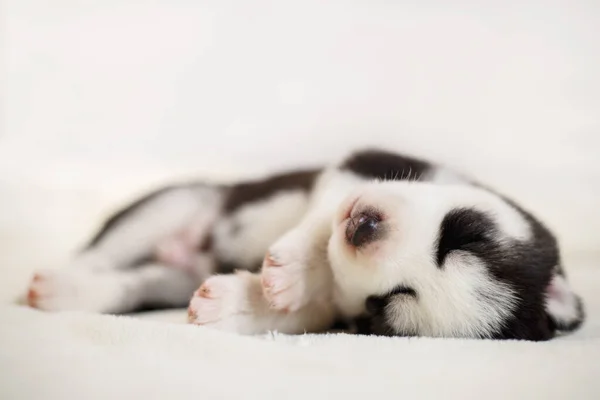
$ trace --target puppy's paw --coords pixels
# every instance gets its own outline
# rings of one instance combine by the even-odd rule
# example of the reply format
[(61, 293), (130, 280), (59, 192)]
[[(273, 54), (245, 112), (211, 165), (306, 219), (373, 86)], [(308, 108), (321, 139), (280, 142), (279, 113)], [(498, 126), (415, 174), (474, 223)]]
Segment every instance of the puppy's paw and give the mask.
[(207, 279), (194, 294), (188, 308), (188, 322), (194, 324), (213, 328), (241, 333), (253, 333), (256, 329), (255, 319), (259, 310), (260, 294), (260, 287), (255, 278), (248, 272), (244, 271), (229, 275), (213, 276)]
[(121, 299), (120, 286), (116, 286), (102, 278), (98, 273), (70, 270), (49, 271), (39, 272), (34, 275), (28, 287), (26, 297), (28, 305), (34, 308), (47, 311), (64, 311), (71, 310), (97, 312), (111, 312)]
[(261, 275), (261, 281), (264, 296), (272, 309), (289, 312), (297, 311), (307, 303), (305, 275), (307, 266), (302, 261), (289, 256), (288, 254), (280, 252), (268, 252), (264, 260)]

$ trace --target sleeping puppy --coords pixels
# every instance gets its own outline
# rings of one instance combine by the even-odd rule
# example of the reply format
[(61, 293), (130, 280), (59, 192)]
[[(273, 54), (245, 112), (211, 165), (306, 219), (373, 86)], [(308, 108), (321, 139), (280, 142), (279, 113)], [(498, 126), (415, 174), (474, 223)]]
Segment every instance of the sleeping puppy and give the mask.
[(325, 331), (341, 320), (354, 332), (387, 335), (542, 340), (579, 327), (584, 319), (582, 304), (566, 282), (555, 238), (542, 223), (510, 200), (443, 167), (401, 155), (373, 150), (355, 153), (333, 168), (286, 173), (263, 180), (226, 186), (195, 183), (164, 188), (140, 199), (112, 217), (65, 270), (35, 274), (28, 291), (29, 305), (44, 310), (82, 310), (107, 313), (123, 313), (150, 307), (174, 307), (188, 305), (190, 323), (251, 335), (276, 330), (286, 334)]

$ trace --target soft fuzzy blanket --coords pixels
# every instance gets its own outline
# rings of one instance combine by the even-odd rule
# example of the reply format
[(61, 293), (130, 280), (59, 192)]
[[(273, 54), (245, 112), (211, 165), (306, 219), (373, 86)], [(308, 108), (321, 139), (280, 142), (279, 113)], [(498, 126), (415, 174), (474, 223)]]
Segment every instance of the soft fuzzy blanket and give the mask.
[[(480, 7), (434, 0), (417, 2), (237, 1), (107, 0), (99, 2), (72, 0), (3, 0), (2, 5), (2, 101), (0, 137), (0, 399), (303, 399), (367, 398), (374, 400), (425, 398), (463, 399), (600, 399), (600, 226), (599, 98), (598, 6), (564, 0), (548, 4), (514, 1), (515, 6)], [(574, 288), (584, 299), (589, 319), (578, 333), (543, 343), (322, 335), (243, 337), (185, 325), (183, 311), (119, 317), (74, 313), (47, 314), (13, 304), (36, 268), (63, 268), (66, 258), (114, 208), (155, 185), (180, 177), (232, 178), (325, 161), (368, 143), (430, 157), (470, 173), (533, 210), (557, 232), (567, 256), (565, 265)]]
[(183, 324), (184, 311), (159, 312), (130, 317), (69, 313), (48, 314), (17, 306), (6, 306), (0, 309), (0, 399), (85, 399), (134, 398), (154, 399), (271, 398), (397, 398), (571, 399), (597, 399), (600, 395), (600, 297), (596, 288), (600, 286), (600, 270), (594, 267), (593, 260), (588, 265), (583, 260), (571, 278), (586, 300), (589, 319), (582, 330), (575, 334), (540, 343), (509, 341), (369, 337), (339, 334), (290, 336), (274, 333), (260, 337), (245, 337)]

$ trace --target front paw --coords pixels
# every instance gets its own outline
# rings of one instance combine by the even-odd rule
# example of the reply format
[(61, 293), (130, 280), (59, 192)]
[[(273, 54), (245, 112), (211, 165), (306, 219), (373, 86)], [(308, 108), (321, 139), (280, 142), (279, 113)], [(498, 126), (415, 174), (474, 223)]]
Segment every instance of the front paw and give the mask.
[(246, 334), (256, 333), (258, 328), (256, 322), (260, 309), (259, 304), (261, 293), (258, 278), (246, 271), (242, 271), (229, 275), (219, 275), (208, 278), (193, 295), (188, 308), (188, 323), (228, 331)]
[(305, 281), (305, 275), (306, 267), (301, 261), (288, 258), (285, 253), (268, 252), (264, 260), (261, 275), (261, 279), (263, 294), (272, 309), (289, 312), (296, 311), (307, 304)]

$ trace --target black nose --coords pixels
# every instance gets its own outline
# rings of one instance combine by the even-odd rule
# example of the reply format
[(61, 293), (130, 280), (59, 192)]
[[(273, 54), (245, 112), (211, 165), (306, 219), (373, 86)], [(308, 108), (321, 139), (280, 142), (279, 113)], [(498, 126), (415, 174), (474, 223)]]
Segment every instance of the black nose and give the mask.
[(356, 247), (360, 247), (372, 242), (380, 238), (382, 229), (381, 228), (381, 218), (377, 215), (370, 213), (359, 213), (358, 215), (351, 217), (346, 228), (346, 238), (349, 244)]

